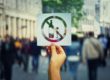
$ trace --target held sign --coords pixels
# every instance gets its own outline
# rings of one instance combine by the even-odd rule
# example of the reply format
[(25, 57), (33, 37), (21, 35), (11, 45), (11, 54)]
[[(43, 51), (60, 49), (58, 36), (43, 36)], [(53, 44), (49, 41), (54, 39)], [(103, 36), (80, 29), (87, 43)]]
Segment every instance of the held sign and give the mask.
[(53, 43), (58, 45), (65, 46), (71, 45), (71, 14), (67, 13), (51, 13), (49, 14), (42, 14), (39, 16), (37, 22), (38, 20), (37, 33), (37, 40), (38, 46), (47, 46)]

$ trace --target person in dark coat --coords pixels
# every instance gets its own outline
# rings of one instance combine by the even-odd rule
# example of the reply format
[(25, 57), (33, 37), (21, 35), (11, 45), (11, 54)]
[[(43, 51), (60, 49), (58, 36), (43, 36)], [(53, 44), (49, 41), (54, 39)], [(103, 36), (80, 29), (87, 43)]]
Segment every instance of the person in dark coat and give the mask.
[(24, 71), (27, 72), (28, 70), (29, 65), (28, 67), (29, 62), (30, 52), (30, 43), (29, 39), (24, 39), (22, 43), (23, 43), (22, 53), (23, 59)]
[(39, 61), (39, 56), (41, 53), (41, 47), (39, 46), (37, 46), (37, 39), (35, 37), (34, 39), (31, 43), (31, 51), (33, 58), (32, 62), (33, 68), (33, 70), (37, 72), (38, 71)]
[(0, 35), (0, 80), (2, 79), (2, 72), (3, 68), (1, 60), (1, 50), (2, 40)]
[(110, 56), (110, 35), (108, 33), (107, 38), (108, 39), (107, 48), (108, 56)]
[(2, 44), (1, 51), (1, 58), (4, 69), (3, 72), (3, 76), (5, 79), (6, 80), (11, 80), (12, 74), (12, 68), (14, 61), (14, 54), (15, 50), (14, 47), (14, 43), (12, 39), (12, 38), (7, 35), (6, 34), (5, 39)]

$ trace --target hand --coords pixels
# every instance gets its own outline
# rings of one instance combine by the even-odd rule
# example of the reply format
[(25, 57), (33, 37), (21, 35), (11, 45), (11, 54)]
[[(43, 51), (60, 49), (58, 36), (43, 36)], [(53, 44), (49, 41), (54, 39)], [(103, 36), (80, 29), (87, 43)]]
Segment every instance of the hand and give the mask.
[(50, 64), (50, 68), (51, 66), (55, 68), (60, 69), (64, 62), (66, 58), (66, 55), (62, 47), (60, 46), (54, 45), (54, 44), (50, 46), (51, 55)]
[(49, 80), (61, 80), (60, 71), (60, 69), (64, 62), (66, 58), (65, 52), (64, 51), (62, 47), (60, 46), (55, 45), (51, 45), (50, 48), (49, 52), (50, 50), (51, 52), (51, 56), (49, 68)]

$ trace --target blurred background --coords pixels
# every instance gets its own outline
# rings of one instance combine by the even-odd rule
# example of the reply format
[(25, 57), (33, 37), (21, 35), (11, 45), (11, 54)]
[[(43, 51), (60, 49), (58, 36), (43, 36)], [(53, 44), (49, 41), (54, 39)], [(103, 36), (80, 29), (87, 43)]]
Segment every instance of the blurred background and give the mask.
[[(45, 13), (71, 13), (72, 15), (72, 29), (71, 29), (73, 36), (72, 41), (76, 44), (71, 44), (74, 46), (67, 47), (63, 46), (68, 56), (66, 61), (64, 65), (61, 70), (62, 78), (62, 80), (89, 80), (88, 77), (88, 72), (87, 63), (85, 66), (82, 62), (82, 52), (83, 44), (85, 40), (85, 37), (87, 37), (88, 32), (94, 32), (95, 37), (97, 37), (101, 35), (100, 37), (104, 38), (104, 42), (100, 43), (100, 44), (104, 45), (104, 50), (106, 50), (105, 54), (106, 53), (105, 61), (106, 61), (106, 66), (98, 68), (98, 75), (97, 79), (100, 80), (110, 80), (110, 45), (110, 13), (110, 0), (0, 0), (0, 76), (1, 80), (6, 80), (8, 79), (4, 79), (4, 70), (9, 72), (9, 76), (13, 76), (11, 80), (48, 80), (48, 71), (47, 73), (50, 56), (47, 53), (44, 47), (40, 47), (36, 45), (37, 43), (37, 36), (36, 32), (39, 22), (38, 24), (37, 18), (40, 14)], [(76, 54), (75, 56), (71, 55), (68, 54), (72, 52)], [(68, 63), (73, 61), (73, 64)], [(5, 69), (4, 65), (7, 66)], [(8, 45), (7, 47), (7, 43), (9, 43)], [(8, 67), (8, 70), (6, 70), (7, 68)]]

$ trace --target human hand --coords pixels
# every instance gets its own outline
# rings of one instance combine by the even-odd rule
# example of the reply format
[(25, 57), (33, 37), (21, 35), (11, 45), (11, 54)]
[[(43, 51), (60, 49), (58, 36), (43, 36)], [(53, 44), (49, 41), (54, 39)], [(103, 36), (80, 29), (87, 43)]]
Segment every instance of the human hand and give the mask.
[(49, 68), (49, 80), (61, 80), (60, 69), (64, 62), (66, 58), (66, 55), (62, 47), (60, 46), (55, 45), (51, 45), (48, 50), (49, 52), (50, 54), (51, 52), (51, 56)]
[(66, 58), (66, 55), (62, 47), (60, 46), (59, 46), (52, 44), (50, 47), (51, 57), (50, 61), (50, 65), (49, 66), (53, 68), (53, 67), (59, 70), (63, 64)]

